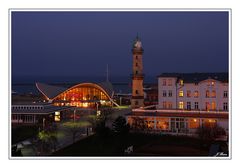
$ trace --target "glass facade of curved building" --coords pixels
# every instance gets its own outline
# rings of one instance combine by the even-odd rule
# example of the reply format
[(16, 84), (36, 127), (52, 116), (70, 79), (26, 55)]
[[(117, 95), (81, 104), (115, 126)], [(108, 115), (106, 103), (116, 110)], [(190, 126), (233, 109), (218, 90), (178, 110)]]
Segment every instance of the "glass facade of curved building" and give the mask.
[(108, 95), (104, 91), (97, 87), (90, 85), (79, 85), (63, 92), (53, 99), (53, 101), (54, 105), (59, 106), (73, 106), (86, 108), (89, 107), (95, 107), (100, 103), (105, 106), (111, 106), (112, 104)]

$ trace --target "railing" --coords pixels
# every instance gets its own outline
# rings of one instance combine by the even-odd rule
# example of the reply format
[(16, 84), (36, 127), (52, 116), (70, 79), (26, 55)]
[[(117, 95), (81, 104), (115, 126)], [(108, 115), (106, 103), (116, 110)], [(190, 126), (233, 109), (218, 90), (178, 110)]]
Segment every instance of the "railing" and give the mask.
[[(132, 109), (133, 112), (161, 112), (176, 113), (192, 113), (207, 114), (220, 114), (218, 113), (224, 114), (228, 114), (228, 112), (226, 111), (214, 111), (198, 110), (189, 110), (173, 109), (160, 109), (152, 110), (148, 110), (145, 108), (139, 108), (137, 109)], [(152, 106), (148, 106), (150, 109), (150, 107), (154, 107), (154, 105)]]

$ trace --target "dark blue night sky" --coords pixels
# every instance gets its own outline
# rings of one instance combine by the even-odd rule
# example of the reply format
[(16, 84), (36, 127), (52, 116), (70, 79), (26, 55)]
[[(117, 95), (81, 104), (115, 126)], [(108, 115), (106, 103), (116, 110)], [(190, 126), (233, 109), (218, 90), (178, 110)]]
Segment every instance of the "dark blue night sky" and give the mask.
[(144, 52), (143, 58), (144, 64), (144, 72), (146, 76), (156, 76), (164, 72), (228, 72), (228, 12), (12, 12), (12, 73), (13, 77), (30, 76), (38, 77), (39, 76), (104, 76), (106, 72), (106, 64), (109, 64), (110, 76), (129, 76), (132, 71), (132, 57), (131, 48), (134, 39), (138, 33), (142, 41)]

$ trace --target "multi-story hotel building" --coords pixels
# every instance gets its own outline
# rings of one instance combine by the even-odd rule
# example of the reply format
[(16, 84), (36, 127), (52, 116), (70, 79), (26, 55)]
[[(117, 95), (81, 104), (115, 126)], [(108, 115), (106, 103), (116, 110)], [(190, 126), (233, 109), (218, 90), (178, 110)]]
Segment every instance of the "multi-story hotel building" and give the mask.
[(183, 74), (177, 73), (162, 73), (158, 78), (158, 93), (159, 91), (158, 97), (159, 101), (158, 106), (159, 109), (175, 109), (186, 110), (193, 111), (191, 110), (202, 111), (228, 111), (228, 74), (226, 73), (181, 73)]
[(147, 129), (158, 132), (172, 133), (195, 134), (198, 128), (207, 127), (213, 127), (218, 126), (223, 128), (228, 133), (229, 124), (228, 120), (229, 116), (228, 109), (229, 111), (228, 86), (228, 73), (193, 73), (189, 74), (171, 73), (163, 73), (158, 78), (158, 104), (154, 110), (152, 109), (143, 108), (133, 109), (131, 113), (127, 115), (128, 123), (132, 126), (142, 124), (140, 123), (135, 123), (141, 121), (147, 124)]

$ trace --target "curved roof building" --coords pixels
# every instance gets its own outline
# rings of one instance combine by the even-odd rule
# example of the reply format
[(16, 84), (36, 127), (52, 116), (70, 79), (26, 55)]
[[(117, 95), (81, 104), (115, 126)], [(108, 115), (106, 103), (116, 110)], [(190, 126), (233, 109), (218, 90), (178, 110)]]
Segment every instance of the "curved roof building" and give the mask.
[(53, 105), (62, 106), (67, 106), (88, 107), (94, 107), (98, 104), (99, 105), (112, 106), (113, 104), (117, 106), (118, 106), (113, 100), (112, 98), (114, 93), (113, 90), (112, 84), (108, 82), (104, 82), (99, 84), (91, 83), (83, 83), (77, 84), (69, 88), (59, 87), (51, 85), (49, 85), (41, 83), (36, 83), (37, 88), (44, 96), (49, 102), (53, 102), (55, 104)]

